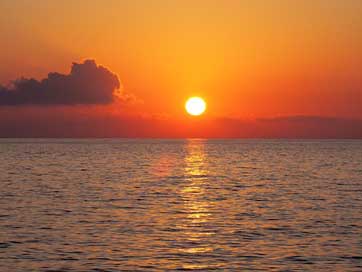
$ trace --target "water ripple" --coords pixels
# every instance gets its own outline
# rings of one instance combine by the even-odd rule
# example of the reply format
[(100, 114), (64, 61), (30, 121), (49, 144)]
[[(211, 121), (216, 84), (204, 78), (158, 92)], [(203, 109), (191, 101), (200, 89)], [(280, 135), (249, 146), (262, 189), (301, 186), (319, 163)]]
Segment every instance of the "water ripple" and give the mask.
[(199, 140), (51, 140), (25, 140), (0, 140), (0, 261), (2, 271), (252, 271), (362, 271), (362, 181), (361, 177), (362, 141), (307, 141)]

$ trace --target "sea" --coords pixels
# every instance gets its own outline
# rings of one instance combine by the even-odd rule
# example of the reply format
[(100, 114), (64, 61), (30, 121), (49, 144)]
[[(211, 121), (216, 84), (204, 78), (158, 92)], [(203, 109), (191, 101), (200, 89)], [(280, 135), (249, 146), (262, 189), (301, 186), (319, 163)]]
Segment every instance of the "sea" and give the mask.
[(177, 139), (0, 139), (0, 271), (194, 271), (362, 271), (362, 140), (269, 140)]

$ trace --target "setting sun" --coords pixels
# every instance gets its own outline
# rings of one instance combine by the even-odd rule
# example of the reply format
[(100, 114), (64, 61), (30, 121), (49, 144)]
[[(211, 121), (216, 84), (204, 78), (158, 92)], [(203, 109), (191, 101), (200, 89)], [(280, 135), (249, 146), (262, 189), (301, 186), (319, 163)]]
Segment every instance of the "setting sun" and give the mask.
[(198, 97), (191, 97), (186, 101), (185, 108), (188, 114), (189, 113), (190, 115), (197, 116), (203, 114), (206, 109), (206, 104), (204, 100), (202, 98)]
[(175, 270), (226, 271), (250, 270), (267, 271), (362, 271), (362, 10), (362, 0), (196, 0), (95, 0), (91, 1), (77, 0), (0, 0), (0, 267), (0, 271), (93, 271), (171, 271)]

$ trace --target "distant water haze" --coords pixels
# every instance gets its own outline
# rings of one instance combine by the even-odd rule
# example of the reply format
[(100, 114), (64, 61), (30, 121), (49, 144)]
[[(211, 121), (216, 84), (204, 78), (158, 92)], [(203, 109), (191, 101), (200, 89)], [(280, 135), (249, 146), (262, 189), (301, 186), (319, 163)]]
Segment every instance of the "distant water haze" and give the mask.
[(171, 270), (234, 271), (240, 270), (297, 271), (358, 271), (362, 269), (362, 155), (362, 141), (357, 141), (215, 140), (198, 139), (180, 140), (127, 140), (27, 139), (1, 139), (0, 144), (0, 254), (2, 271), (161, 271)]

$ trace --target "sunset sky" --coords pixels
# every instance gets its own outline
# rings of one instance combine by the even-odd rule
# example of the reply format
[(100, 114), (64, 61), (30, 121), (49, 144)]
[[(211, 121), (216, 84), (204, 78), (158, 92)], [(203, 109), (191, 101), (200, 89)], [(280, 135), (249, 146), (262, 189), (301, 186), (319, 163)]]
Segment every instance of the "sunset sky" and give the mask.
[[(0, 5), (1, 14), (0, 21), (0, 96), (0, 136), (7, 137), (233, 137), (285, 137), (362, 138), (362, 0), (321, 0), (311, 1), (283, 0), (267, 1), (201, 0), (195, 1), (137, 0), (61, 1), (1, 0)], [(116, 98), (97, 100), (98, 94), (81, 102), (57, 102), (52, 98), (37, 104), (35, 96), (26, 103), (11, 102), (4, 93), (15, 89), (9, 82), (23, 77), (41, 80), (48, 77), (48, 73), (70, 74), (72, 63), (82, 64), (86, 60), (91, 60), (105, 68), (108, 73), (118, 77), (120, 90)], [(188, 116), (184, 108), (185, 99), (195, 95), (203, 97), (207, 103), (207, 111), (200, 117)], [(101, 89), (118, 89), (117, 82), (104, 86), (100, 78), (89, 76), (84, 86), (96, 86), (100, 96), (106, 93)]]

